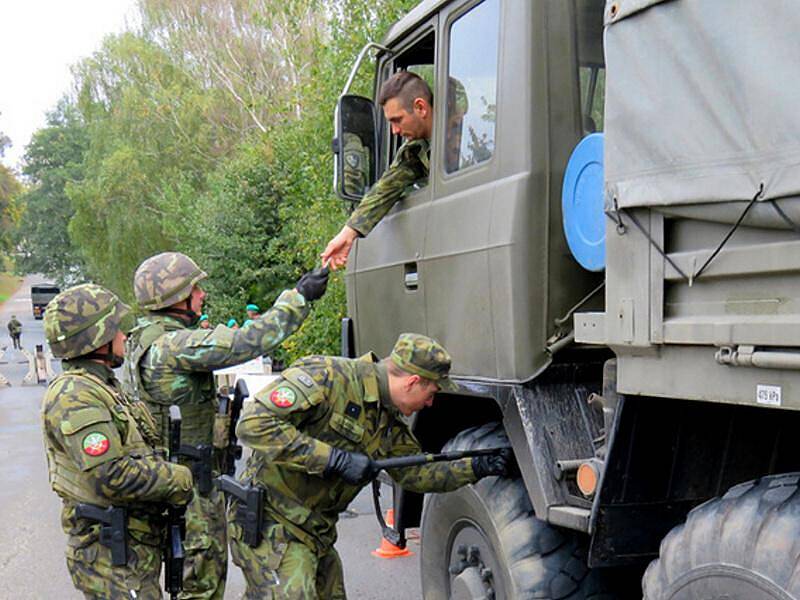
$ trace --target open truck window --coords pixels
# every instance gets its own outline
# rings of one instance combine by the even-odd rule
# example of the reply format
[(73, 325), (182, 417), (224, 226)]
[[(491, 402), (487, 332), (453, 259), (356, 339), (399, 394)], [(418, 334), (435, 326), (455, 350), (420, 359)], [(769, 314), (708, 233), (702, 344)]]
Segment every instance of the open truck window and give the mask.
[[(427, 82), (434, 94), (434, 107), (436, 102), (435, 93), (434, 61), (435, 57), (435, 31), (430, 31), (417, 41), (412, 43), (408, 48), (400, 51), (391, 62), (386, 64), (382, 72), (381, 84), (393, 74), (399, 71), (405, 70), (415, 73)], [(389, 123), (384, 119), (382, 110), (379, 110), (381, 137), (381, 155), (384, 160), (383, 169), (390, 164), (404, 140), (399, 136), (392, 135)], [(416, 183), (416, 187), (424, 187), (426, 181)]]

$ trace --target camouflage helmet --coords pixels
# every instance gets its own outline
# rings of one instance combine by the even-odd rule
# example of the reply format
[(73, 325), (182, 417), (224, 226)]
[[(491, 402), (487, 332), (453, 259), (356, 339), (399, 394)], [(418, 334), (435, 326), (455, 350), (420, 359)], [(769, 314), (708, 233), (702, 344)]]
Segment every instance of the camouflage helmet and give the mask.
[(168, 307), (189, 297), (193, 288), (198, 282), (207, 277), (207, 273), (200, 269), (192, 259), (182, 253), (174, 252), (165, 252), (146, 259), (137, 269), (134, 278), (134, 290), (136, 299), (140, 307), (147, 310), (158, 310)]
[(60, 293), (50, 301), (45, 310), (44, 322), (45, 336), (55, 357), (69, 359), (87, 354), (112, 341), (122, 326), (123, 319), (130, 314), (130, 308), (113, 293), (99, 285), (91, 284), (83, 284), (68, 289)]
[(408, 373), (415, 374), (435, 382), (441, 391), (457, 391), (461, 388), (448, 377), (451, 366), (451, 357), (445, 348), (435, 340), (424, 335), (412, 333), (403, 333), (399, 337), (391, 353), (390, 358), (395, 365)]

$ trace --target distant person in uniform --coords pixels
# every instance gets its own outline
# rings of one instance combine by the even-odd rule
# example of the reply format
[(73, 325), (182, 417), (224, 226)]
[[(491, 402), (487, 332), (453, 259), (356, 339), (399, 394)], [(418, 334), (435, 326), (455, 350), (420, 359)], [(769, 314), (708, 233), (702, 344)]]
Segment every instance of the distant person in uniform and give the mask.
[(211, 325), (207, 314), (203, 314), (200, 316), (198, 328), (202, 329), (211, 329)]
[(13, 348), (21, 350), (21, 341), (22, 323), (17, 319), (15, 315), (12, 315), (11, 319), (8, 324), (8, 330), (13, 344)]
[[(228, 510), (232, 560), (243, 570), (247, 585), (244, 598), (339, 599), (346, 598), (341, 560), (334, 547), (338, 517), (366, 484), (378, 475), (373, 459), (416, 454), (423, 452), (406, 419), (432, 403), (436, 392), (459, 389), (449, 378), (451, 359), (446, 350), (434, 340), (421, 334), (401, 334), (389, 358), (380, 361), (371, 353), (357, 359), (326, 356), (311, 356), (298, 360), (245, 405), (236, 431), (241, 442), (254, 450), (239, 480), (264, 489), (263, 525), (260, 545), (253, 547), (243, 540), (242, 518), (246, 518), (245, 509), (235, 499)], [(447, 492), (489, 476), (507, 476), (514, 464), (510, 449), (502, 453), (390, 470), (391, 477), (406, 490), (417, 492)]]
[(234, 318), (230, 318), (226, 325), (226, 326), (231, 329), (238, 330), (239, 328), (238, 322)]
[(383, 108), (385, 118), (390, 123), (392, 132), (405, 138), (393, 161), (376, 184), (366, 194), (339, 233), (329, 242), (321, 255), (323, 264), (335, 269), (345, 265), (352, 245), (357, 237), (365, 237), (397, 202), (406, 196), (411, 185), (429, 176), (430, 145), (433, 123), (433, 96), (429, 86), (421, 77), (408, 71), (400, 71), (388, 79), (381, 88), (378, 101)]

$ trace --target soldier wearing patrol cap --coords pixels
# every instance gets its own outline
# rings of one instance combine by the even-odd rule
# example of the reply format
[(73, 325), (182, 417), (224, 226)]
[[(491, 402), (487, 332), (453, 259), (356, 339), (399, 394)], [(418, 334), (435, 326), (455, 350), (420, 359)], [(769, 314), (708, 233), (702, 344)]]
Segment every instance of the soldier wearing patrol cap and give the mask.
[[(54, 356), (62, 358), (63, 372), (48, 387), (43, 400), (42, 414), (45, 446), (51, 487), (63, 499), (62, 525), (68, 537), (67, 565), (75, 586), (88, 598), (162, 598), (159, 583), (162, 531), (160, 514), (166, 503), (185, 504), (192, 498), (192, 475), (186, 467), (167, 462), (152, 449), (158, 440), (156, 425), (145, 405), (122, 395), (112, 369), (122, 364), (125, 337), (120, 325), (130, 310), (114, 294), (97, 285), (85, 284), (63, 291), (48, 304), (44, 318), (45, 333)], [(111, 524), (104, 524), (90, 514), (112, 514), (122, 517)], [(107, 529), (111, 536), (101, 535), (101, 528)]]
[[(254, 450), (239, 481), (263, 489), (263, 523), (260, 543), (254, 547), (244, 540), (246, 511), (234, 500), (228, 514), (233, 561), (243, 570), (247, 584), (245, 598), (344, 599), (345, 593), (341, 562), (334, 546), (338, 517), (365, 484), (378, 475), (372, 459), (421, 453), (420, 445), (404, 419), (432, 403), (436, 391), (454, 391), (458, 387), (449, 379), (450, 356), (439, 343), (421, 334), (401, 334), (390, 356), (379, 362), (372, 353), (357, 359), (317, 356), (303, 358), (281, 373), (281, 377), (255, 395), (255, 401), (245, 407), (236, 430), (240, 440)], [(390, 471), (391, 477), (405, 489), (417, 492), (447, 492), (486, 476), (507, 474), (511, 457), (507, 454), (483, 456)]]
[[(148, 311), (128, 337), (128, 352), (123, 381), (132, 394), (146, 402), (155, 416), (163, 438), (167, 437), (169, 404), (180, 405), (182, 413), (182, 459), (193, 468), (196, 495), (187, 508), (183, 589), (179, 598), (219, 599), (223, 598), (227, 568), (227, 546), (224, 496), (212, 484), (212, 478), (219, 474), (220, 452), (228, 443), (225, 427), (214, 427), (216, 412), (213, 370), (235, 365), (268, 353), (297, 329), (308, 314), (310, 302), (322, 296), (327, 283), (327, 270), (314, 271), (303, 276), (294, 289), (284, 291), (272, 307), (246, 328), (237, 329), (221, 326), (207, 330), (194, 328), (206, 295), (200, 285), (207, 275), (193, 260), (181, 253), (165, 252), (149, 258), (138, 267), (134, 277), (134, 292), (140, 307)], [(215, 431), (221, 434), (215, 439)]]

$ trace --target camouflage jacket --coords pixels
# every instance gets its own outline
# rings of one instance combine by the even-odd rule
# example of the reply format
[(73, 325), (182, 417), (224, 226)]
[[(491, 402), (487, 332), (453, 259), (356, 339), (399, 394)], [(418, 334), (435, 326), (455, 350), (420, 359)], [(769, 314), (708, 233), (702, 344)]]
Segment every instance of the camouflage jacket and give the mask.
[(348, 220), (347, 225), (358, 232), (362, 236), (367, 236), (380, 220), (385, 216), (395, 203), (403, 198), (407, 193), (409, 186), (427, 178), (430, 170), (429, 163), (430, 141), (425, 139), (408, 140), (401, 146), (393, 162), (370, 191), (366, 194)]
[[(387, 370), (370, 354), (359, 359), (313, 356), (298, 360), (274, 382), (256, 394), (253, 402), (247, 404), (240, 419), (237, 434), (242, 442), (253, 449), (241, 479), (265, 487), (266, 520), (282, 524), (292, 536), (319, 550), (335, 543), (338, 514), (345, 509), (361, 489), (338, 478), (322, 479), (332, 447), (366, 454), (375, 459), (421, 453), (420, 444), (389, 398)], [(476, 480), (469, 458), (448, 463), (437, 463), (411, 468), (391, 470), (390, 474), (403, 488), (418, 492), (446, 492)]]
[(125, 506), (129, 508), (129, 531), (152, 544), (159, 544), (160, 530), (152, 521), (151, 514), (161, 513), (163, 503), (184, 503), (191, 497), (192, 479), (188, 469), (168, 462), (155, 452), (150, 444), (155, 432), (155, 424), (147, 408), (142, 403), (128, 400), (121, 392), (111, 369), (97, 362), (81, 358), (62, 361), (64, 372), (50, 384), (43, 399), (42, 416), (44, 439), (51, 487), (63, 499), (62, 526), (71, 539), (71, 545), (83, 546), (97, 540), (99, 526), (75, 516), (75, 504), (82, 502), (103, 506)]
[(159, 313), (149, 313), (129, 335), (126, 361), (123, 378), (126, 391), (147, 403), (159, 423), (162, 438), (166, 439), (168, 428), (168, 405), (179, 404), (182, 412), (182, 442), (190, 445), (211, 444), (216, 409), (213, 370), (239, 364), (269, 352), (298, 328), (309, 312), (302, 294), (288, 290), (283, 292), (272, 308), (251, 323), (248, 327), (236, 330), (220, 325), (213, 329), (190, 329), (179, 319)]
[(13, 319), (9, 321), (7, 326), (9, 333), (13, 335), (21, 332), (22, 328), (22, 324), (18, 319)]

